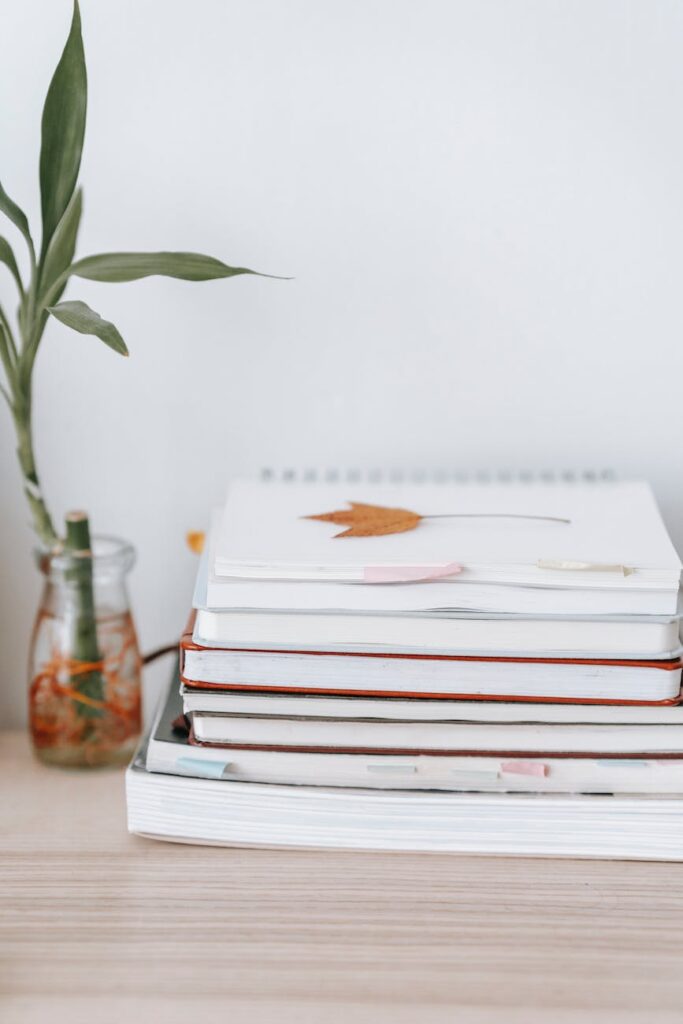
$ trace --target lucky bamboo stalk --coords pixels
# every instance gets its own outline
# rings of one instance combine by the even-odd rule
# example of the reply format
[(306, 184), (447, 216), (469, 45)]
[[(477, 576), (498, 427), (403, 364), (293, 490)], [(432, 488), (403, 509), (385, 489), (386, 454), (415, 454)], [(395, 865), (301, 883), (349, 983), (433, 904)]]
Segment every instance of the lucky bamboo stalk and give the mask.
[[(37, 252), (27, 216), (0, 184), (0, 210), (26, 243), (29, 270), (22, 272), (11, 243), (0, 234), (0, 261), (13, 280), (20, 299), (14, 327), (0, 304), (0, 360), (6, 381), (0, 387), (10, 411), (16, 435), (18, 460), (25, 494), (30, 509), (33, 528), (47, 554), (67, 550), (90, 550), (89, 523), (84, 513), (67, 517), (65, 538), (59, 537), (43, 494), (36, 465), (32, 427), (32, 384), (34, 364), (50, 317), (79, 333), (96, 337), (120, 355), (128, 355), (126, 344), (114, 324), (104, 319), (81, 300), (59, 301), (73, 276), (99, 282), (126, 282), (157, 274), (192, 281), (205, 281), (257, 273), (242, 267), (232, 267), (212, 257), (188, 252), (108, 253), (74, 259), (82, 209), (82, 191), (77, 187), (86, 122), (87, 80), (78, 1), (74, 0), (73, 15), (69, 36), (47, 92), (41, 123), (40, 182), (42, 238)], [(73, 561), (78, 608), (73, 657), (86, 664), (99, 662), (92, 582), (92, 558), (83, 558)], [(102, 692), (102, 674), (94, 670), (73, 676), (77, 691), (99, 700)]]
[(23, 478), (24, 493), (29, 504), (34, 529), (43, 546), (51, 550), (58, 546), (59, 540), (43, 495), (37, 471), (33, 444), (31, 379), (24, 388), (17, 391), (11, 405), (17, 440), (17, 455)]
[(96, 705), (102, 703), (105, 695), (100, 650), (98, 642), (93, 579), (93, 558), (88, 517), (84, 512), (77, 511), (67, 514), (65, 520), (66, 529), (65, 550), (70, 559), (67, 578), (74, 588), (76, 609), (72, 627), (72, 651), (74, 660), (91, 667), (72, 675), (72, 688), (96, 703), (78, 702), (79, 715), (86, 718), (102, 717), (102, 709)]

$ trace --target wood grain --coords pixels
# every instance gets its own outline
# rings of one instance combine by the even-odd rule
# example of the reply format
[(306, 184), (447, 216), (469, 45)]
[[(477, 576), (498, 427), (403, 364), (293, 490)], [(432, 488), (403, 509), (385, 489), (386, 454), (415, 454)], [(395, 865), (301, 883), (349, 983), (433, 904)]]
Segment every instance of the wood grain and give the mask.
[(472, 857), (230, 850), (155, 843), (126, 834), (122, 772), (73, 773), (44, 768), (31, 759), (23, 735), (0, 733), (0, 781), (3, 813), (0, 829), (0, 1018), (4, 1024), (96, 1021), (232, 1022), (416, 1022), (465, 1021), (474, 1024), (664, 1022), (683, 1021), (680, 936), (683, 925), (683, 864), (533, 860)]

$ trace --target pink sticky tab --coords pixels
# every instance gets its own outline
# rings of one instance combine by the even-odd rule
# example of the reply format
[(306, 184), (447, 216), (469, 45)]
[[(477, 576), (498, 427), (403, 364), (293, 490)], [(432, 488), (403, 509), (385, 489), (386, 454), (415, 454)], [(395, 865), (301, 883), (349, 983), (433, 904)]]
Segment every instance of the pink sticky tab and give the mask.
[(363, 570), (363, 583), (385, 583), (418, 582), (428, 581), (459, 574), (463, 570), (463, 566), (457, 563), (449, 563), (442, 566), (366, 566)]
[(549, 773), (549, 769), (547, 765), (536, 760), (514, 760), (501, 763), (501, 770), (503, 774), (515, 774), (540, 777), (546, 777)]

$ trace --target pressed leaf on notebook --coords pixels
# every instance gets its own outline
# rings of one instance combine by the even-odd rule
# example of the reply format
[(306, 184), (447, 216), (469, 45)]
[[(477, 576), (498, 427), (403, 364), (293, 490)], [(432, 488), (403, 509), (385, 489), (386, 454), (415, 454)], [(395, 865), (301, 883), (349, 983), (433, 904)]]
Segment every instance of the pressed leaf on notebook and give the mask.
[(385, 507), (349, 501), (350, 509), (303, 517), (350, 527), (334, 536), (337, 537), (362, 537), (377, 536), (407, 532), (416, 528), (423, 517), (407, 509)]
[(414, 530), (423, 520), (457, 518), (514, 519), (542, 521), (569, 524), (569, 519), (551, 516), (541, 516), (512, 513), (489, 513), (483, 512), (459, 513), (420, 514), (408, 509), (386, 507), (363, 503), (349, 502), (350, 508), (327, 513), (305, 516), (301, 518), (348, 526), (348, 529), (334, 535), (334, 538), (351, 537), (369, 537), (401, 533)]

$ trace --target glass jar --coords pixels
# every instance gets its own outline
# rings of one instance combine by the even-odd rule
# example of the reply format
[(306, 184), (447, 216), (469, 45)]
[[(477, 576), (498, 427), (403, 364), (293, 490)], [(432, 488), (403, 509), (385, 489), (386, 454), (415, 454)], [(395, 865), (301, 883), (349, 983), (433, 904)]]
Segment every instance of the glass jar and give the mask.
[(88, 767), (126, 764), (130, 759), (141, 733), (141, 659), (126, 586), (126, 577), (135, 562), (133, 546), (112, 536), (93, 537), (92, 552), (36, 553), (36, 561), (45, 581), (31, 640), (29, 668), (29, 717), (31, 737), (36, 755), (46, 763), (67, 767)]

